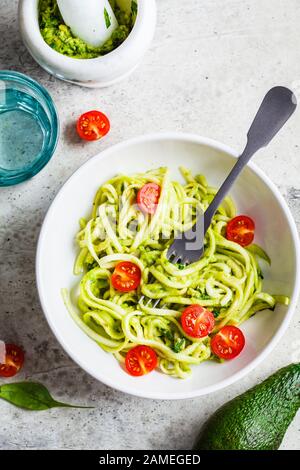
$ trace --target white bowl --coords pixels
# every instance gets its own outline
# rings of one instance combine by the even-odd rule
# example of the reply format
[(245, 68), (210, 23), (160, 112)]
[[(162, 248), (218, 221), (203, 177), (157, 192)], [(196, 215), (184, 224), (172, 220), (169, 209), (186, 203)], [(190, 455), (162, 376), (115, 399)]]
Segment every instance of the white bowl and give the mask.
[(38, 17), (38, 4), (39, 0), (20, 0), (19, 5), (19, 22), (20, 32), (25, 45), (33, 57), (45, 70), (58, 78), (69, 82), (88, 87), (105, 87), (113, 84), (128, 76), (135, 68), (148, 48), (151, 42), (155, 31), (156, 21), (156, 5), (155, 0), (138, 0), (138, 12), (135, 24), (129, 36), (118, 48), (104, 56), (92, 59), (77, 59), (69, 57), (59, 53), (50, 47), (44, 40), (40, 32)]
[(300, 285), (299, 272), (299, 241), (295, 224), (286, 203), (273, 183), (253, 164), (249, 164), (236, 182), (231, 193), (240, 213), (246, 213), (255, 219), (257, 227), (256, 241), (266, 249), (272, 260), (272, 267), (264, 270), (264, 285), (269, 292), (290, 296), (291, 300), (289, 307), (278, 305), (275, 311), (260, 312), (241, 326), (246, 338), (246, 347), (240, 356), (234, 360), (221, 364), (210, 361), (194, 367), (192, 377), (186, 380), (176, 379), (156, 371), (141, 378), (134, 378), (125, 373), (112, 355), (105, 352), (76, 325), (65, 308), (60, 293), (61, 287), (72, 288), (80, 281), (73, 273), (74, 258), (77, 252), (73, 237), (78, 232), (78, 220), (89, 213), (94, 195), (99, 186), (119, 172), (130, 174), (165, 165), (170, 168), (174, 178), (179, 178), (178, 166), (183, 164), (195, 173), (203, 172), (212, 185), (219, 186), (235, 162), (236, 153), (225, 145), (198, 136), (173, 133), (168, 134), (144, 136), (116, 145), (91, 159), (72, 175), (59, 192), (49, 210), (42, 227), (38, 244), (36, 265), (38, 289), (42, 306), (50, 327), (65, 350), (83, 369), (100, 381), (112, 387), (134, 395), (158, 399), (181, 399), (203, 395), (225, 387), (241, 378), (262, 361), (268, 355), (285, 332), (295, 308)]

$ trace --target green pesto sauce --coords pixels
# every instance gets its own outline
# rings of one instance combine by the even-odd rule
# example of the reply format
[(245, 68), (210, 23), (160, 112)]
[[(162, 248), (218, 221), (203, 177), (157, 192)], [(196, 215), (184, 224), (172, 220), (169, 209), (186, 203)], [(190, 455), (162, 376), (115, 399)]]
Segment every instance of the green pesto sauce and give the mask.
[(57, 0), (39, 0), (39, 24), (41, 33), (46, 43), (52, 48), (58, 52), (73, 58), (82, 59), (92, 59), (106, 54), (114, 50), (122, 43), (123, 43), (130, 33), (134, 24), (136, 17), (136, 3), (131, 3), (135, 6), (130, 14), (125, 13), (116, 6), (113, 8), (119, 25), (108, 40), (100, 47), (94, 47), (89, 45), (84, 41), (73, 35), (72, 31), (64, 22), (57, 4)]

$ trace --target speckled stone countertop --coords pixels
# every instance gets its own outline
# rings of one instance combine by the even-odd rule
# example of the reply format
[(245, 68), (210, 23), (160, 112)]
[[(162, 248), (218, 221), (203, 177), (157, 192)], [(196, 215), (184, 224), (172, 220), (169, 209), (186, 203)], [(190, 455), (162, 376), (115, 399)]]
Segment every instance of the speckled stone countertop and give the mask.
[[(300, 4), (298, 0), (216, 0), (204, 1), (158, 0), (158, 24), (155, 39), (140, 66), (131, 77), (113, 87), (101, 90), (88, 90), (64, 83), (50, 76), (35, 63), (20, 40), (17, 22), (17, 0), (0, 0), (0, 69), (12, 69), (27, 73), (47, 87), (57, 105), (61, 121), (61, 138), (55, 156), (43, 171), (32, 180), (18, 186), (0, 189), (0, 339), (22, 345), (26, 351), (26, 364), (19, 378), (39, 380), (46, 384), (58, 399), (96, 406), (90, 410), (53, 410), (49, 412), (25, 412), (4, 402), (0, 402), (0, 449), (180, 449), (189, 448), (204, 420), (219, 406), (261, 380), (280, 367), (300, 357), (300, 308), (296, 313), (286, 335), (270, 356), (246, 378), (222, 391), (201, 398), (177, 402), (153, 401), (132, 397), (108, 388), (87, 375), (66, 355), (50, 331), (39, 305), (35, 283), (35, 248), (42, 220), (54, 196), (71, 173), (92, 156), (111, 145), (133, 136), (154, 131), (173, 130), (197, 133), (222, 141), (238, 149), (242, 149), (249, 124), (265, 91), (276, 83), (294, 87), (300, 95)], [(300, 229), (300, 116), (299, 111), (272, 145), (255, 158), (256, 162), (278, 186), (286, 199)], [(81, 143), (74, 132), (74, 120), (81, 112), (98, 107), (111, 118), (112, 130), (105, 140), (88, 145)], [(300, 449), (300, 417), (299, 413), (286, 434), (282, 449)]]

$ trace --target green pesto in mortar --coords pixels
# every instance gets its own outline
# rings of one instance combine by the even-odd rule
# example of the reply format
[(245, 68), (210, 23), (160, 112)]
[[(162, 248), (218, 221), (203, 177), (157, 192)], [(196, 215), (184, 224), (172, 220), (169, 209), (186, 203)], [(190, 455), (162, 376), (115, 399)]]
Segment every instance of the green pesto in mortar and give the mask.
[(106, 54), (112, 51), (125, 41), (132, 29), (136, 18), (137, 10), (137, 4), (132, 2), (133, 7), (131, 13), (127, 14), (114, 4), (114, 11), (119, 25), (110, 38), (100, 47), (94, 47), (89, 45), (84, 41), (73, 35), (72, 31), (64, 22), (60, 13), (56, 0), (39, 0), (39, 24), (41, 33), (46, 43), (52, 48), (58, 52), (73, 58), (82, 59), (92, 59)]

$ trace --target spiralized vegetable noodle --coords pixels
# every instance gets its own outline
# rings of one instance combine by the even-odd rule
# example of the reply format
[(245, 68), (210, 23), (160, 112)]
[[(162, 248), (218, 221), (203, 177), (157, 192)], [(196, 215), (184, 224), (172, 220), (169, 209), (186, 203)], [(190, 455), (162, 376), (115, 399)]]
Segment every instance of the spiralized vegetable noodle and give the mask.
[[(262, 275), (258, 260), (259, 256), (268, 262), (268, 256), (260, 247), (253, 245), (245, 248), (224, 238), (227, 222), (236, 216), (236, 208), (230, 197), (225, 198), (214, 217), (205, 237), (205, 249), (203, 257), (198, 261), (186, 267), (180, 264), (172, 264), (166, 257), (167, 249), (176, 233), (188, 230), (195, 222), (199, 210), (205, 211), (214, 197), (216, 189), (210, 186), (203, 175), (193, 176), (186, 168), (179, 168), (185, 180), (184, 184), (171, 180), (168, 168), (161, 168), (130, 176), (118, 175), (100, 187), (94, 199), (90, 220), (81, 219), (77, 240), (80, 250), (75, 263), (75, 274), (82, 275), (78, 300), (79, 314), (74, 309), (67, 291), (63, 290), (64, 299), (70, 313), (79, 326), (106, 351), (114, 355), (122, 363), (128, 350), (139, 344), (151, 346), (159, 356), (159, 367), (163, 373), (184, 379), (191, 374), (191, 366), (214, 358), (210, 346), (211, 335), (199, 339), (188, 336), (181, 327), (180, 319), (183, 309), (189, 305), (198, 304), (213, 312), (215, 319), (214, 334), (227, 324), (239, 325), (259, 311), (275, 307), (277, 302), (289, 302), (286, 297), (272, 295), (262, 290)], [(140, 287), (135, 291), (122, 293), (115, 290), (110, 281), (114, 268), (121, 261), (131, 261), (141, 268), (142, 277)], [(153, 216), (143, 213), (135, 203), (138, 190), (151, 181), (161, 186), (160, 200)], [(148, 299), (161, 299), (157, 308), (147, 304)], [(142, 295), (146, 299), (141, 302)]]

